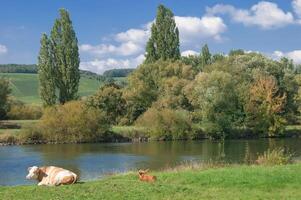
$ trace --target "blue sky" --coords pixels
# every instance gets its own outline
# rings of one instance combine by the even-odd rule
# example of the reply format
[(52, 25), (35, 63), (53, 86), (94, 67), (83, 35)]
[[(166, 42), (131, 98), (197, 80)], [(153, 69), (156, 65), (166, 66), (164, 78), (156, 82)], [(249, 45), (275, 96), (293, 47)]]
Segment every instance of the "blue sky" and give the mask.
[(47, 0), (43, 1), (37, 0), (1, 0), (0, 25), (0, 64), (13, 63), (36, 63), (39, 49), (39, 41), (42, 33), (49, 33), (60, 8), (66, 8), (70, 13), (80, 46), (81, 68), (100, 73), (107, 69), (135, 67), (143, 61), (145, 44), (149, 36), (149, 31), (151, 24), (155, 17), (157, 6), (161, 3), (170, 8), (175, 13), (175, 19), (180, 31), (181, 50), (183, 55), (194, 54), (199, 52), (202, 45), (207, 42), (211, 51), (225, 53), (232, 49), (242, 48), (247, 51), (258, 51), (277, 59), (283, 56), (291, 57), (297, 63), (301, 63), (301, 0), (256, 1), (252, 0), (245, 1), (223, 0), (167, 0), (163, 1), (155, 0)]

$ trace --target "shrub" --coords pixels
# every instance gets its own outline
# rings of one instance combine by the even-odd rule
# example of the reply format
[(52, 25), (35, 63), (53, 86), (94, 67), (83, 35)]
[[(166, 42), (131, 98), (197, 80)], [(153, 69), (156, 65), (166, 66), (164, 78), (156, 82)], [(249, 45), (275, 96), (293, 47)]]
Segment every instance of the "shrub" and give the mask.
[(46, 143), (47, 140), (44, 137), (42, 133), (42, 131), (37, 125), (35, 126), (31, 126), (24, 129), (21, 129), (21, 131), (18, 138), (19, 142), (19, 143), (24, 144), (31, 144), (42, 143)]
[(101, 141), (105, 140), (110, 128), (106, 118), (106, 115), (100, 111), (94, 108), (90, 108), (85, 106), (85, 104), (79, 101), (72, 101), (74, 102), (69, 102), (63, 105), (59, 105), (52, 107), (46, 109), (43, 116), (38, 124), (32, 129), (28, 129), (28, 133), (23, 134), (30, 140), (38, 136), (38, 139), (43, 139), (48, 142), (55, 143), (68, 143), (91, 142)]
[(6, 144), (13, 144), (17, 143), (18, 139), (14, 134), (10, 133), (2, 133), (4, 134), (0, 134), (0, 145), (1, 143)]
[(12, 103), (11, 103), (9, 112), (8, 113), (8, 117), (9, 119), (18, 120), (31, 120), (40, 119), (42, 115), (43, 114), (42, 109), (40, 106), (30, 105), (25, 105), (24, 103), (20, 102), (14, 102)]
[(136, 121), (136, 125), (139, 126), (146, 127), (150, 131), (150, 136), (160, 140), (171, 139), (188, 139), (192, 129), (191, 127), (192, 125), (188, 112), (183, 110), (177, 110), (165, 109), (159, 110), (154, 108), (150, 108)]
[(257, 160), (256, 161), (257, 164), (262, 165), (282, 165), (287, 164), (292, 162), (292, 154), (289, 153), (284, 150), (286, 149), (280, 148), (279, 148), (271, 150), (269, 149), (262, 154), (264, 155), (259, 155)]

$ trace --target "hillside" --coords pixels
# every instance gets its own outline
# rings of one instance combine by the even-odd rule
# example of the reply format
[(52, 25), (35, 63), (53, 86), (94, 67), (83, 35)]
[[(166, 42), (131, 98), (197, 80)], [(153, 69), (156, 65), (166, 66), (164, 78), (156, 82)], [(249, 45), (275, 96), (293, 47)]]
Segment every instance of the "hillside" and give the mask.
[[(6, 77), (11, 80), (12, 94), (14, 96), (19, 100), (23, 101), (26, 103), (31, 103), (40, 104), (41, 102), (38, 92), (38, 83), (37, 74), (21, 73), (0, 73), (1, 78), (2, 77)], [(81, 96), (86, 96), (94, 93), (99, 87), (103, 82), (95, 79), (90, 78), (86, 76), (82, 76), (81, 81), (80, 79), (79, 94)]]

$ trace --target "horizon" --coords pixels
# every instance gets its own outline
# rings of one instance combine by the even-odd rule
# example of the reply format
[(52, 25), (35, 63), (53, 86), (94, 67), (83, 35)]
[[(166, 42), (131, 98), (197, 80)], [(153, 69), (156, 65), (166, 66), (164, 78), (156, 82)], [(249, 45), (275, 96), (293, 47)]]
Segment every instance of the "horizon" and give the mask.
[[(202, 45), (207, 44), (213, 53), (222, 53), (226, 54), (233, 49), (242, 49), (248, 52), (252, 51), (261, 53), (274, 59), (285, 57), (293, 59), (296, 64), (301, 64), (301, 41), (296, 40), (301, 29), (301, 0), (285, 1), (259, 1), (237, 2), (232, 0), (212, 2), (208, 0), (200, 2), (196, 1), (184, 2), (180, 1), (174, 2), (170, 0), (162, 1), (155, 0), (144, 2), (136, 1), (135, 4), (123, 1), (92, 1), (86, 2), (82, 1), (72, 2), (67, 0), (63, 1), (40, 2), (30, 3), (18, 0), (11, 2), (5, 2), (1, 4), (5, 8), (0, 14), (0, 64), (36, 64), (40, 43), (41, 34), (45, 32), (49, 34), (55, 20), (58, 16), (58, 10), (63, 7), (69, 11), (79, 43), (81, 61), (80, 69), (94, 72), (101, 74), (106, 70), (120, 68), (136, 68), (144, 59), (145, 45), (149, 36), (150, 24), (155, 18), (157, 6), (162, 3), (173, 11), (180, 34), (180, 46), (182, 55), (195, 54), (199, 53)], [(140, 9), (144, 12), (136, 12)]]

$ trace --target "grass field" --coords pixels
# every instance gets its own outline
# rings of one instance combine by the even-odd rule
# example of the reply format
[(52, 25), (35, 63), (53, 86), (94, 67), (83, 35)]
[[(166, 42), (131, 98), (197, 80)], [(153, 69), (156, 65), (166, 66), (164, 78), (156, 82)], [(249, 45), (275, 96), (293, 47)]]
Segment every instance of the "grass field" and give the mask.
[(140, 182), (136, 174), (132, 173), (108, 177), (102, 180), (76, 184), (76, 185), (53, 187), (39, 187), (35, 185), (29, 186), (0, 187), (0, 196), (7, 200), (14, 199), (170, 199), (174, 200), (193, 199), (284, 199), (301, 199), (301, 164), (286, 165), (270, 167), (258, 166), (231, 166), (224, 168), (197, 170), (192, 170), (157, 172), (152, 174), (157, 176), (157, 182), (151, 183)]
[[(38, 79), (37, 74), (14, 73), (0, 73), (0, 77), (6, 77), (11, 80), (12, 94), (12, 95), (16, 97), (16, 99), (20, 100), (26, 103), (40, 104), (41, 102), (38, 92)], [(94, 79), (90, 79), (86, 77), (84, 77), (80, 79), (79, 94), (81, 96), (85, 96), (93, 94), (99, 87), (99, 86), (103, 83)], [(123, 78), (117, 78), (116, 82), (118, 82), (125, 79)]]

